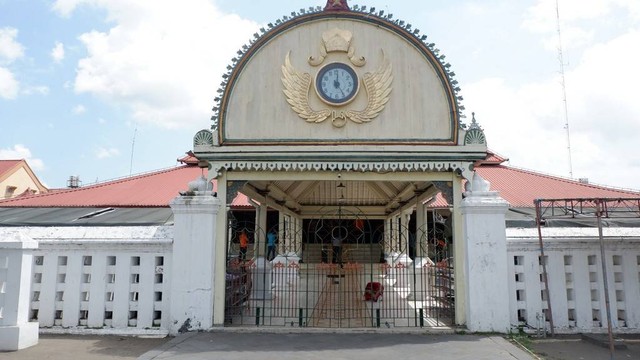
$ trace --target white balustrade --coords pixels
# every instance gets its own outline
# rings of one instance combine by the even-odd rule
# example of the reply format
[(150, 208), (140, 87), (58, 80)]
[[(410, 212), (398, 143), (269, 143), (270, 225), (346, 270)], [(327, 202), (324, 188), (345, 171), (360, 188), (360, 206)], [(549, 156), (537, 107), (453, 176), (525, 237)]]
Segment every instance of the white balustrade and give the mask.
[[(541, 259), (537, 229), (507, 229), (508, 240), (509, 276), (511, 325), (522, 325), (532, 328), (549, 329), (547, 301), (541, 261), (546, 261), (549, 292), (554, 328), (557, 333), (607, 332), (607, 312), (605, 300), (603, 274), (597, 229), (545, 228), (543, 234), (545, 259)], [(640, 229), (604, 228), (605, 255), (612, 326), (615, 332), (640, 332)]]
[(150, 226), (146, 227), (111, 227), (21, 228), (21, 232), (38, 241), (38, 249), (33, 252), (29, 314), (28, 321), (38, 321), (41, 328), (84, 329), (116, 329), (120, 332), (135, 334), (150, 331), (159, 331), (168, 327), (170, 279), (166, 275), (171, 265), (172, 235), (171, 227)]
[[(173, 227), (149, 226), (143, 227), (63, 227), (0, 228), (0, 237), (7, 237), (17, 231), (38, 242), (38, 248), (29, 250), (32, 264), (30, 281), (24, 281), (22, 287), (30, 287), (27, 320), (39, 322), (40, 328), (68, 329), (90, 332), (94, 329), (111, 330), (133, 334), (149, 331), (166, 332), (169, 328), (169, 313)], [(544, 247), (555, 330), (559, 333), (586, 332), (607, 332), (607, 322), (603, 278), (597, 229), (543, 228)], [(544, 325), (543, 314), (548, 310), (536, 229), (507, 229), (508, 278), (510, 323), (513, 327), (524, 326), (534, 329)], [(640, 333), (640, 229), (605, 229), (605, 253), (613, 327), (616, 332)], [(6, 303), (12, 282), (9, 278), (7, 250), (0, 249), (6, 254), (0, 257), (0, 308), (6, 321), (12, 307)]]

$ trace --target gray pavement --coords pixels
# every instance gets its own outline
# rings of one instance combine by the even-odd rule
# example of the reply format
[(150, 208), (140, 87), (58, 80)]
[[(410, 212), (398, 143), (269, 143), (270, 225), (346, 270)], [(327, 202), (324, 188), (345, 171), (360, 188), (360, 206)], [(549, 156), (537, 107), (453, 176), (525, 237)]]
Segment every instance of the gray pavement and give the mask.
[(206, 333), (190, 333), (179, 336), (159, 347), (141, 356), (138, 360), (180, 360), (219, 359), (223, 360), (250, 359), (254, 360), (273, 359), (284, 360), (288, 359), (331, 360), (411, 359), (510, 360), (528, 360), (536, 358), (499, 336), (455, 335), (451, 334), (443, 335), (404, 333), (280, 333), (231, 332), (222, 331)]
[[(591, 342), (581, 339), (580, 336), (558, 336), (553, 338), (539, 339), (532, 340), (529, 346), (541, 358), (547, 360), (594, 360), (611, 359), (610, 353), (607, 342), (597, 345)], [(640, 335), (618, 335), (616, 336), (624, 346), (623, 348), (614, 349), (614, 360), (640, 360)]]
[[(403, 359), (456, 359), (527, 360), (534, 359), (557, 360), (595, 360), (610, 359), (608, 349), (583, 340), (576, 336), (527, 340), (528, 346), (538, 355), (532, 355), (499, 336), (440, 334), (427, 334), (420, 332), (364, 332), (344, 331), (340, 333), (321, 331), (302, 333), (290, 333), (285, 329), (277, 330), (261, 328), (225, 328), (206, 333), (189, 333), (173, 338), (134, 337), (111, 335), (59, 335), (41, 334), (39, 344), (33, 347), (15, 352), (0, 352), (0, 360), (63, 360), (71, 359), (94, 360), (119, 360), (132, 359), (149, 360), (216, 359), (249, 359), (253, 360), (268, 359), (321, 359), (325, 360), (354, 359)], [(640, 335), (623, 336), (626, 349), (615, 350), (615, 360), (640, 360)]]
[(67, 360), (71, 359), (88, 360), (114, 360), (135, 359), (141, 355), (167, 342), (170, 338), (154, 338), (107, 335), (52, 335), (40, 334), (38, 345), (18, 351), (10, 352), (0, 352), (0, 360)]

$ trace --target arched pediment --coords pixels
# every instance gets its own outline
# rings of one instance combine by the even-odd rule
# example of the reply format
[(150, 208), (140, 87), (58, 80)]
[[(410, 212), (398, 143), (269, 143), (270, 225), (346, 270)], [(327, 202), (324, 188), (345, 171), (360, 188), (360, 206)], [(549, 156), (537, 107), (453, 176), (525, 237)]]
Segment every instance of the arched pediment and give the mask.
[(277, 25), (256, 40), (237, 60), (227, 77), (214, 118), (214, 135), (220, 145), (326, 145), (330, 144), (379, 145), (414, 144), (451, 146), (458, 144), (460, 127), (460, 112), (455, 84), (447, 65), (441, 63), (432, 44), (424, 42), (425, 37), (404, 24), (375, 14), (352, 11), (319, 11), (300, 15)]

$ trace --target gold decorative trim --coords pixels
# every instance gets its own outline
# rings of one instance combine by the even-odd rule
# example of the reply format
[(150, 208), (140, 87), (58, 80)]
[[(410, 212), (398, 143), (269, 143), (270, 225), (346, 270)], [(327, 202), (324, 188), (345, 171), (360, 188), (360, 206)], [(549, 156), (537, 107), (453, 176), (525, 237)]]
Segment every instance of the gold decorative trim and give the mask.
[(367, 123), (379, 115), (388, 101), (392, 89), (391, 85), (393, 80), (391, 64), (382, 50), (382, 65), (373, 73), (368, 72), (364, 74), (363, 80), (368, 98), (367, 105), (364, 109), (359, 111), (351, 109), (338, 111), (327, 109), (316, 110), (312, 109), (309, 103), (309, 94), (312, 83), (312, 76), (308, 73), (302, 73), (296, 70), (291, 63), (290, 57), (291, 51), (285, 56), (285, 63), (282, 67), (282, 82), (284, 87), (283, 91), (293, 111), (306, 121), (312, 123), (320, 123), (331, 117), (332, 125), (339, 128), (345, 126), (348, 120), (358, 124)]
[(382, 50), (383, 64), (373, 73), (365, 73), (363, 80), (368, 97), (368, 103), (363, 111), (347, 110), (345, 113), (345, 117), (356, 123), (362, 123), (369, 122), (379, 114), (384, 108), (389, 99), (390, 94), (392, 89), (391, 84), (393, 80), (391, 63), (386, 58)]
[(320, 123), (327, 119), (331, 114), (330, 109), (323, 109), (319, 111), (313, 110), (309, 104), (309, 92), (312, 81), (311, 74), (298, 72), (292, 65), (290, 61), (290, 51), (286, 54), (285, 63), (282, 67), (282, 71), (283, 75), (282, 80), (284, 87), (283, 91), (286, 96), (287, 101), (296, 113), (307, 122)]
[(313, 66), (318, 66), (323, 63), (328, 53), (335, 52), (343, 52), (347, 53), (347, 56), (354, 66), (361, 67), (366, 64), (366, 59), (362, 56), (355, 56), (355, 50), (351, 42), (352, 38), (352, 34), (351, 31), (334, 28), (324, 32), (322, 35), (322, 40), (320, 50), (320, 54), (318, 57), (310, 56), (308, 59), (308, 63)]

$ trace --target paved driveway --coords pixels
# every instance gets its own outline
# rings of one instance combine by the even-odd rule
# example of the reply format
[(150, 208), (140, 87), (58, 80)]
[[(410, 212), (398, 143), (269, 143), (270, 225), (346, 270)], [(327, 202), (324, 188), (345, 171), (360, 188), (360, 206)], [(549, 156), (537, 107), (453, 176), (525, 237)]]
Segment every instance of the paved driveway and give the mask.
[(147, 360), (175, 360), (226, 359), (231, 360), (250, 359), (254, 360), (271, 359), (284, 360), (288, 359), (329, 360), (414, 359), (507, 360), (527, 360), (536, 359), (499, 336), (402, 334), (396, 333), (385, 334), (355, 333), (278, 333), (226, 332), (222, 331), (209, 333), (190, 333), (173, 339), (162, 346), (143, 355), (138, 359)]

